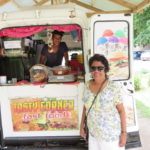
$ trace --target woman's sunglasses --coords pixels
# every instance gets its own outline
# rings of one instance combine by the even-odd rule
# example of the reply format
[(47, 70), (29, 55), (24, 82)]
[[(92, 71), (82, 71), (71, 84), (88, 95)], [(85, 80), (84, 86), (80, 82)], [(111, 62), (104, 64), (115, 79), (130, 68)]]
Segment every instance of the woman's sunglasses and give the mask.
[(105, 69), (105, 67), (101, 66), (91, 66), (90, 69), (91, 73), (92, 72), (97, 70), (101, 72), (101, 71)]

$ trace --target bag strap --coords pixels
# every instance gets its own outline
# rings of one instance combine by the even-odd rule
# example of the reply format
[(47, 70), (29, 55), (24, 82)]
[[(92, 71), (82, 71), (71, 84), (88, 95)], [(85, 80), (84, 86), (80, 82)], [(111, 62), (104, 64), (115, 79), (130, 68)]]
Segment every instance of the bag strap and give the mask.
[(102, 87), (108, 78), (104, 79), (106, 80), (103, 80), (102, 84), (101, 84), (99, 89), (93, 100), (91, 105), (89, 109), (88, 110), (87, 114), (86, 115), (86, 119), (93, 105), (94, 104), (97, 97), (99, 93), (102, 88)]

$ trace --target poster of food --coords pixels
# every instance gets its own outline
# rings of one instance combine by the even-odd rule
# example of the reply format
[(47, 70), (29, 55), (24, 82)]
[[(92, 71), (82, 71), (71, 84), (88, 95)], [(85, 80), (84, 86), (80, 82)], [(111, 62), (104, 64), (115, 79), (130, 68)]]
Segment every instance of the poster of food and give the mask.
[(73, 130), (78, 129), (78, 118), (77, 105), (75, 104), (76, 100), (75, 98), (69, 98), (71, 99), (65, 98), (45, 97), (43, 98), (18, 98), (12, 99), (10, 100), (13, 129), (15, 132), (24, 131), (38, 131), (57, 130)]
[(128, 79), (129, 77), (129, 62), (128, 58), (129, 54), (128, 55), (129, 49), (129, 37), (128, 39), (129, 34), (128, 23), (124, 21), (103, 21), (99, 22), (96, 22), (94, 28), (94, 53), (97, 53), (102, 54), (108, 58), (110, 65), (110, 70), (109, 75), (113, 80), (117, 80)]
[(0, 88), (1, 106), (1, 120), (3, 131), (3, 138), (18, 137), (36, 137), (34, 138), (40, 137), (63, 136), (79, 136), (79, 129), (82, 113), (81, 113), (83, 106), (81, 99), (82, 99), (83, 88), (84, 84), (82, 83), (76, 84), (56, 84), (36, 85), (14, 86), (4, 86)]

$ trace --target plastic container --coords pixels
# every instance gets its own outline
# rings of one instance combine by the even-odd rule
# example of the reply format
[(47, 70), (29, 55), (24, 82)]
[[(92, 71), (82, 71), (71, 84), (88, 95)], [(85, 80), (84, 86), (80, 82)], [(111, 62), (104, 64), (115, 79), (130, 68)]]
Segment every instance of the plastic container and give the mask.
[(48, 67), (47, 67), (44, 65), (39, 64), (32, 66), (32, 68), (30, 70), (30, 81), (33, 83), (40, 83), (47, 82), (48, 78), (48, 74), (49, 70), (48, 72)]
[(71, 60), (70, 62), (71, 70), (73, 71), (77, 71), (79, 66), (79, 64), (78, 60)]
[(66, 66), (58, 66), (51, 68), (51, 72), (52, 71), (54, 75), (65, 75), (69, 74), (70, 70), (70, 68)]
[(0, 84), (7, 84), (7, 76), (6, 75), (2, 75), (1, 77), (0, 75)]
[(77, 57), (78, 62), (82, 64), (83, 64), (83, 55), (82, 54), (78, 54)]

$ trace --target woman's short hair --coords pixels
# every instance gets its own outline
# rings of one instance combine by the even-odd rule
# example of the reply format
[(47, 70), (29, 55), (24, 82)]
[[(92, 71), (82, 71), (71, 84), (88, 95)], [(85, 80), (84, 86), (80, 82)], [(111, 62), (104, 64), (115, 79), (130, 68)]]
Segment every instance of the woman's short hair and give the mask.
[(89, 67), (91, 67), (91, 65), (92, 65), (94, 61), (98, 61), (102, 63), (105, 67), (105, 72), (109, 72), (110, 69), (108, 61), (104, 55), (98, 54), (96, 54), (92, 56), (89, 60)]
[(61, 37), (65, 34), (63, 33), (65, 32), (61, 31), (54, 30), (52, 33), (53, 35), (56, 34), (60, 35)]

